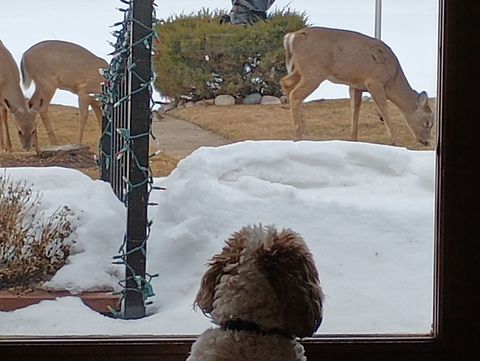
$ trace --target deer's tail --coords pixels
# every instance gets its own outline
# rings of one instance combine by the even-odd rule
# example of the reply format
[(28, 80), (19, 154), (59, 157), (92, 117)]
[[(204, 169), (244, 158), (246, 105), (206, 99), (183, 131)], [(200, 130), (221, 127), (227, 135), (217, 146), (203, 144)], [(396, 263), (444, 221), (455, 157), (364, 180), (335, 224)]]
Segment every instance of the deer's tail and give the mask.
[(22, 80), (22, 84), (25, 90), (29, 88), (31, 86), (32, 80), (32, 79), (25, 66), (25, 57), (22, 57), (20, 67)]
[(288, 73), (292, 72), (294, 68), (293, 59), (293, 55), (292, 46), (295, 35), (294, 33), (287, 33), (284, 37), (283, 45), (284, 45), (285, 50), (286, 54), (286, 58), (285, 62)]

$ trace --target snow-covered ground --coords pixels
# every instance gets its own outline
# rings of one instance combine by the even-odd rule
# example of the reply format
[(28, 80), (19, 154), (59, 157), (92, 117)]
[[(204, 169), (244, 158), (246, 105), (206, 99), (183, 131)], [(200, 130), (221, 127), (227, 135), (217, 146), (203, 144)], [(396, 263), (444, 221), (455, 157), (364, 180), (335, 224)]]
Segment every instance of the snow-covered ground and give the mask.
[[(95, 313), (74, 297), (48, 301), (12, 312), (0, 312), (0, 335), (183, 334), (197, 334), (211, 325), (205, 317), (192, 309), (192, 303), (207, 261), (222, 248), (223, 242), (233, 232), (248, 224), (275, 224), (278, 228), (289, 227), (301, 234), (314, 254), (326, 297), (325, 317), (319, 333), (429, 333), (432, 320), (434, 188), (434, 153), (430, 151), (412, 151), (396, 147), (339, 141), (321, 142), (262, 141), (240, 143), (214, 148), (201, 148), (179, 163), (178, 167), (168, 178), (156, 179), (156, 184), (168, 190), (152, 192), (152, 201), (159, 203), (148, 211), (153, 224), (148, 244), (148, 272), (160, 274), (152, 282), (156, 295), (148, 309), (149, 317), (134, 321), (114, 320)], [(48, 214), (64, 204), (70, 206), (76, 214), (76, 243), (68, 264), (46, 285), (51, 288), (69, 289), (74, 292), (105, 287), (116, 287), (124, 269), (111, 263), (122, 241), (125, 227), (125, 209), (104, 182), (93, 180), (77, 171), (60, 168), (10, 168), (5, 171), (14, 179), (27, 179), (42, 195), (42, 209)]]

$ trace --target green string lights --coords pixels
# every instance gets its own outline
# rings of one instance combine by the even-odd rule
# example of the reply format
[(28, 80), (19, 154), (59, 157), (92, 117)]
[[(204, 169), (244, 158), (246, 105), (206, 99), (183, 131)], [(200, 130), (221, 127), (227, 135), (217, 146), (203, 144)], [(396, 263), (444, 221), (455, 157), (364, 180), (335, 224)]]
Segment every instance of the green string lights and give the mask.
[(111, 33), (117, 40), (111, 44), (114, 48), (109, 69), (102, 71), (105, 79), (102, 93), (99, 97), (103, 105), (104, 122), (99, 148), (101, 172), (101, 179), (109, 181), (115, 194), (127, 206), (127, 231), (117, 256), (114, 256), (114, 264), (126, 266), (126, 277), (118, 283), (122, 288), (118, 293), (122, 307), (122, 313), (115, 313), (116, 317), (129, 318), (139, 318), (145, 316), (145, 306), (151, 303), (147, 299), (155, 295), (150, 281), (157, 276), (146, 273), (146, 247), (152, 222), (147, 219), (146, 207), (153, 204), (147, 202), (152, 190), (161, 188), (153, 186), (153, 181), (148, 164), (148, 140), (151, 135), (152, 110), (155, 103), (153, 99), (153, 74), (150, 63), (152, 52), (152, 41), (155, 36), (152, 25), (154, 17), (153, 1), (137, 0), (120, 0), (126, 7), (119, 9), (124, 15), (124, 20), (113, 25), (120, 28)]

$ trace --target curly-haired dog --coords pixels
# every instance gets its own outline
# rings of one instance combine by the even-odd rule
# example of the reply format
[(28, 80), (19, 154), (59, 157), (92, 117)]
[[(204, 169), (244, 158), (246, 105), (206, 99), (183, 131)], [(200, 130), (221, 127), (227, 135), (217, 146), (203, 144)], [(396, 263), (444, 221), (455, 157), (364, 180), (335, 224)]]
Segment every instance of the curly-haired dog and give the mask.
[(302, 238), (290, 229), (285, 229), (279, 232), (273, 227), (265, 227), (259, 226), (245, 227), (231, 236), (221, 252), (213, 257), (202, 279), (201, 286), (194, 303), (220, 327), (209, 329), (202, 333), (193, 345), (188, 361), (306, 361), (303, 346), (297, 341), (297, 337), (311, 336), (318, 328), (322, 320), (322, 309), (323, 295), (319, 282), (318, 273), (311, 254)]

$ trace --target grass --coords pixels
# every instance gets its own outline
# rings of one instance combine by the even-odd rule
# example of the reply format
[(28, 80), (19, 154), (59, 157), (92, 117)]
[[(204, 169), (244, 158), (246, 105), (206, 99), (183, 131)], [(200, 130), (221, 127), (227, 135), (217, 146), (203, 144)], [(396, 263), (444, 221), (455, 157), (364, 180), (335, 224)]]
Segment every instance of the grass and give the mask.
[[(175, 117), (189, 121), (218, 134), (231, 141), (254, 140), (283, 140), (292, 139), (292, 128), (289, 105), (235, 105), (223, 107), (206, 106), (176, 109), (169, 114)], [(306, 124), (305, 140), (350, 140), (350, 124), (351, 112), (348, 98), (338, 100), (324, 100), (307, 103), (303, 105), (303, 114)], [(387, 134), (386, 128), (380, 118), (373, 102), (365, 101), (361, 110), (359, 124), (359, 140), (372, 143), (389, 144), (390, 140)], [(395, 130), (397, 131), (398, 145), (414, 149), (428, 149), (414, 141), (404, 121), (403, 116), (395, 105), (389, 103), (389, 110)]]
[[(170, 115), (191, 122), (220, 135), (231, 141), (256, 140), (283, 140), (292, 139), (292, 129), (289, 105), (237, 105), (224, 107), (216, 106), (200, 106), (172, 110)], [(303, 108), (306, 125), (306, 140), (350, 140), (350, 107), (348, 98), (337, 100), (323, 100), (306, 103)], [(67, 144), (75, 142), (78, 129), (78, 108), (53, 104), (50, 108), (50, 120), (60, 144)], [(390, 140), (387, 134), (385, 125), (380, 120), (375, 105), (369, 101), (364, 101), (360, 115), (359, 128), (359, 140), (365, 142), (389, 144)], [(90, 148), (89, 162), (66, 163), (61, 165), (78, 169), (94, 179), (99, 178), (99, 172), (95, 165), (93, 158), (98, 152), (98, 142), (100, 135), (100, 128), (92, 112), (84, 132), (84, 143)], [(22, 152), (12, 120), (9, 125), (15, 152), (8, 154), (0, 154), (0, 166), (10, 167), (17, 166), (47, 166), (53, 164), (36, 157), (34, 153)], [(414, 141), (398, 108), (390, 103), (389, 110), (398, 139), (398, 145), (413, 149), (432, 149), (420, 145)], [(150, 158), (150, 166), (154, 177), (168, 176), (181, 159), (162, 152)], [(38, 126), (40, 146), (48, 144), (48, 138), (42, 124)], [(431, 105), (434, 110), (434, 100), (431, 100)], [(155, 152), (152, 145), (151, 154)]]
[[(98, 152), (98, 143), (101, 133), (101, 129), (93, 113), (94, 112), (90, 112), (83, 136), (83, 143), (88, 146), (91, 160), (82, 162), (65, 160), (63, 163), (53, 162), (50, 160), (43, 160), (37, 157), (34, 152), (25, 152), (21, 150), (21, 146), (17, 136), (13, 120), (9, 118), (9, 128), (14, 150), (11, 154), (0, 153), (0, 166), (8, 167), (23, 166), (39, 166), (60, 165), (77, 169), (94, 179), (99, 179), (99, 171), (95, 165), (94, 157)], [(78, 121), (79, 113), (77, 108), (68, 106), (58, 105), (51, 105), (49, 111), (50, 121), (58, 140), (59, 144), (68, 144), (75, 143), (78, 130)], [(153, 156), (150, 160), (150, 164), (152, 172), (155, 177), (167, 176), (176, 166), (180, 159), (176, 158), (164, 153)], [(38, 131), (39, 143), (41, 147), (49, 144), (48, 136), (38, 116)]]

